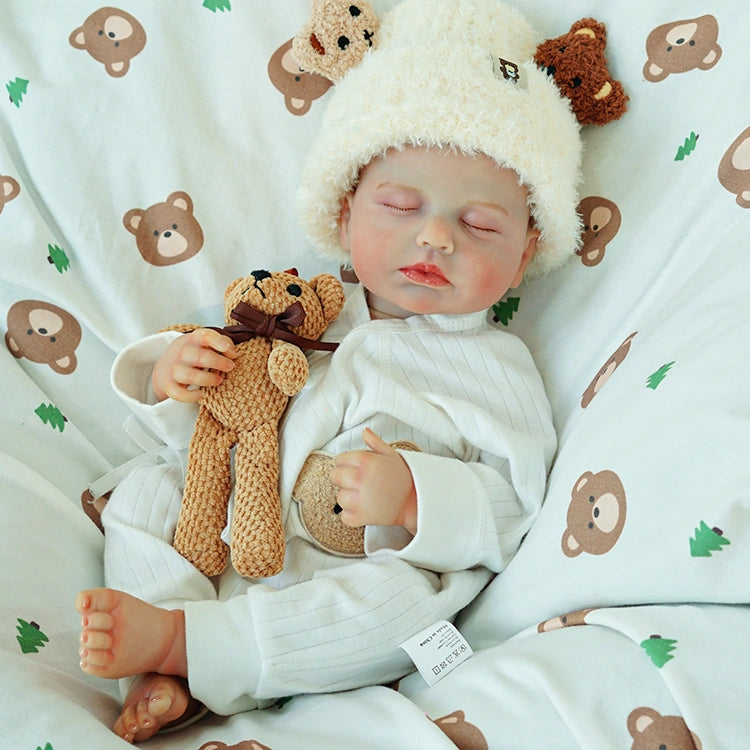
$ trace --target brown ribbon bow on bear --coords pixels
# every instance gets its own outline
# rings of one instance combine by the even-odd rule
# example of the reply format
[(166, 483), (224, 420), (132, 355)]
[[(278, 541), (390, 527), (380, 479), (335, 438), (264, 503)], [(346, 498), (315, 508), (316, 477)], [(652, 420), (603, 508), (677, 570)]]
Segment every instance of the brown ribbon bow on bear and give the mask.
[(235, 345), (257, 336), (279, 339), (293, 344), (299, 347), (324, 351), (334, 351), (339, 345), (335, 342), (323, 342), (305, 338), (293, 332), (289, 329), (303, 324), (306, 315), (302, 302), (296, 302), (291, 305), (283, 312), (277, 315), (269, 315), (259, 311), (244, 302), (239, 302), (231, 312), (230, 317), (238, 323), (220, 328), (212, 328), (231, 338)]

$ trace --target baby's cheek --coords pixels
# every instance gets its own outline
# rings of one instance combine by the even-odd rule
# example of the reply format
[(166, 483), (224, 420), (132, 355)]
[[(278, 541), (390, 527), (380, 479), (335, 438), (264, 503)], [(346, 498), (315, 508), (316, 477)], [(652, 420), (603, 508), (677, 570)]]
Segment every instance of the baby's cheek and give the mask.
[(469, 291), (474, 294), (476, 298), (486, 302), (487, 306), (492, 304), (505, 294), (515, 276), (515, 266), (507, 262), (498, 261), (493, 263), (477, 264), (472, 270), (472, 287)]

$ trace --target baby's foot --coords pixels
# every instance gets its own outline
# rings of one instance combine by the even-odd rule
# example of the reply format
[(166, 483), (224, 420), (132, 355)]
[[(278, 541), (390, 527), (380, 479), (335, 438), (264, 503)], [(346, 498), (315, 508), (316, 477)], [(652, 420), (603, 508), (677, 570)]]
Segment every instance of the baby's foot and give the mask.
[(120, 591), (103, 588), (84, 591), (78, 594), (75, 605), (82, 617), (80, 665), (84, 672), (100, 677), (117, 678), (154, 672), (187, 677), (185, 643), (184, 616), (183, 611), (163, 609)]
[(195, 714), (201, 705), (190, 696), (186, 681), (182, 678), (154, 673), (148, 673), (137, 677), (129, 691), (120, 714), (113, 727), (114, 733), (129, 742), (139, 742), (150, 738), (160, 730), (176, 720), (184, 720)]

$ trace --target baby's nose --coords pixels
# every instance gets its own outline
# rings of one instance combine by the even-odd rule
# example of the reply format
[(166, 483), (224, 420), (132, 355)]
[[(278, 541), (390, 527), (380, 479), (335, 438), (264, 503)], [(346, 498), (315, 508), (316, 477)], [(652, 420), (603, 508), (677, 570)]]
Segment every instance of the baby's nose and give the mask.
[(449, 224), (443, 217), (437, 216), (429, 216), (426, 219), (416, 238), (417, 245), (424, 248), (428, 247), (448, 254), (452, 253), (454, 248), (451, 228)]

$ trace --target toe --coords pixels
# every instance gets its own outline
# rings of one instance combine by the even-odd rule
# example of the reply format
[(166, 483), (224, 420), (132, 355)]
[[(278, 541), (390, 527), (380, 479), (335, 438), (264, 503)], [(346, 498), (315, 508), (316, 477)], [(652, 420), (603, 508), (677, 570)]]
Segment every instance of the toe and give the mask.
[(88, 615), (92, 612), (109, 612), (117, 605), (117, 592), (107, 588), (97, 588), (79, 592), (75, 600), (75, 607), (80, 614), (84, 615)]
[(83, 619), (83, 628), (90, 630), (109, 630), (113, 628), (115, 624), (114, 618), (108, 612), (88, 612)]
[(135, 736), (138, 730), (138, 721), (135, 707), (131, 705), (124, 707), (120, 715), (113, 726), (114, 733), (123, 739), (132, 743)]
[(90, 651), (101, 650), (110, 650), (113, 645), (113, 637), (106, 631), (84, 630), (80, 637), (80, 643)]
[(108, 612), (116, 607), (118, 600), (118, 592), (108, 588), (98, 588), (82, 592), (84, 600), (88, 601), (88, 610), (98, 612)]
[(106, 667), (113, 661), (113, 655), (111, 651), (91, 649), (84, 646), (79, 650), (80, 666), (82, 670), (90, 674), (98, 675), (101, 668)]
[(148, 738), (158, 731), (160, 724), (151, 713), (151, 707), (150, 702), (146, 697), (136, 705), (136, 711), (138, 730), (136, 734), (137, 739), (141, 740)]
[(149, 705), (149, 712), (151, 716), (159, 718), (163, 723), (177, 717), (172, 714), (179, 708), (174, 706), (176, 695), (174, 686), (171, 680), (165, 680), (156, 683), (150, 693), (148, 701)]
[(91, 605), (91, 600), (89, 591), (82, 591), (76, 596), (75, 603), (75, 607), (78, 612), (82, 614), (86, 613), (90, 609)]

